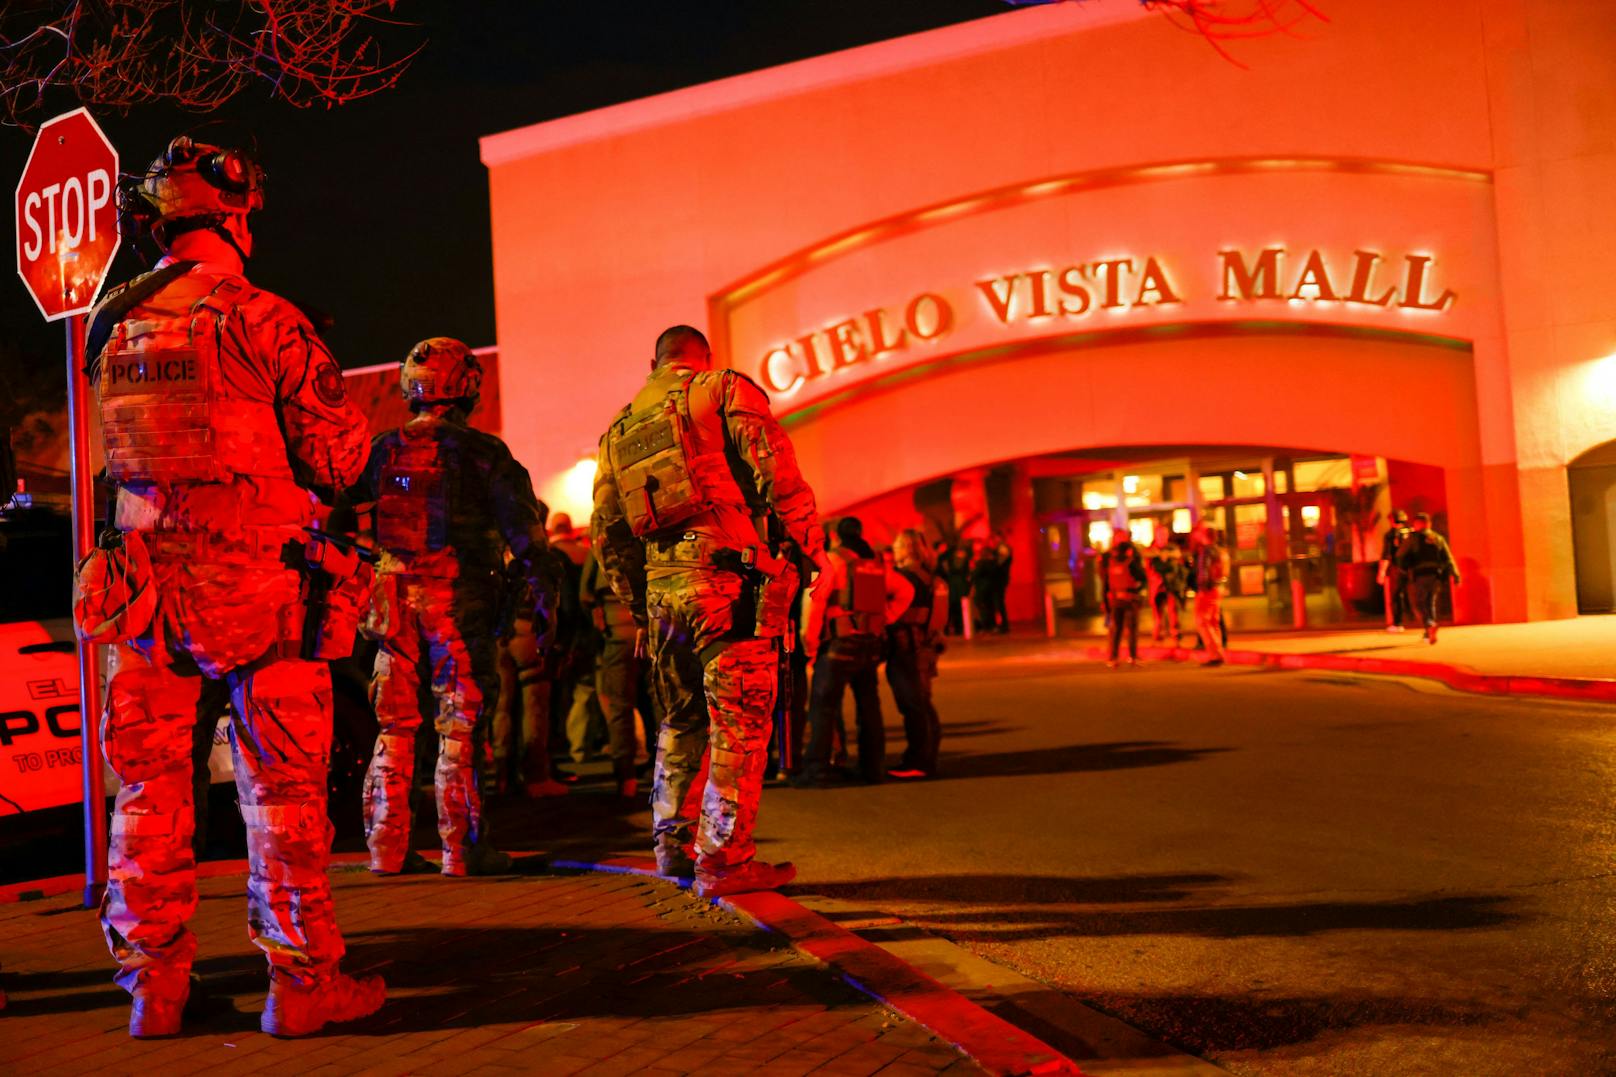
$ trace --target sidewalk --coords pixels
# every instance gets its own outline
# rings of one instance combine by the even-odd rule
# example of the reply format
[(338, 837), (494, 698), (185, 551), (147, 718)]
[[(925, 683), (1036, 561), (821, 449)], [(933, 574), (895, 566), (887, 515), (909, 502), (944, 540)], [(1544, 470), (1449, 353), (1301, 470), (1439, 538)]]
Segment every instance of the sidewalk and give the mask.
[(246, 941), (242, 874), (200, 880), (201, 901), (192, 925), (202, 941), (196, 973), (228, 1005), (172, 1041), (132, 1041), (127, 1034), (128, 998), (110, 979), (112, 969), (93, 912), (81, 909), (75, 893), (0, 905), (0, 981), (11, 998), (0, 1018), (0, 1068), (9, 1073), (151, 1072), (166, 1075), (206, 1071), (406, 1074), (527, 1072), (616, 1074), (710, 1070), (777, 1073), (884, 1074), (981, 1072), (981, 1067), (946, 1041), (848, 985), (843, 970), (820, 963), (732, 910), (701, 901), (663, 881), (630, 874), (536, 874), (480, 880), (446, 880), (436, 876), (379, 879), (351, 864), (332, 869), (338, 914), (348, 942), (347, 970), (380, 973), (388, 980), (388, 1004), (374, 1017), (305, 1040), (275, 1040), (257, 1030), (266, 982), (262, 955)]
[[(1322, 669), (1434, 679), (1460, 691), (1616, 702), (1616, 616), (1589, 616), (1566, 620), (1515, 624), (1442, 627), (1437, 645), (1428, 645), (1418, 628), (1398, 634), (1360, 628), (1230, 635), (1228, 657), (1229, 664), (1301, 669)], [(963, 666), (1012, 654), (1039, 657), (1104, 660), (1104, 641), (1095, 636), (1048, 638), (1023, 633), (1005, 637), (979, 637), (970, 644), (951, 640), (951, 652), (942, 659), (945, 665)], [(1141, 657), (1148, 660), (1200, 661), (1200, 651), (1149, 645), (1148, 627), (1142, 626)]]

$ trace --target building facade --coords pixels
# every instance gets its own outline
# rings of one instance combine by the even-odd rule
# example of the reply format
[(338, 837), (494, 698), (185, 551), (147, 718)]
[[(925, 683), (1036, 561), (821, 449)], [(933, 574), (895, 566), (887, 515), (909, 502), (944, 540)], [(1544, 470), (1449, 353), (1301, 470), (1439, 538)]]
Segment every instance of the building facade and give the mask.
[(1204, 516), (1222, 530), (1235, 558), (1235, 607), (1254, 622), (1311, 623), (1376, 617), (1371, 566), (1391, 507), (1432, 512), (1465, 568), (1453, 612), (1468, 622), (1559, 618), (1611, 603), (1616, 449), (1616, 288), (1595, 268), (1616, 244), (1616, 20), (1596, 1), (1454, 0), (1443, 5), (1337, 0), (1292, 32), (1240, 41), (1232, 60), (1139, 5), (1111, 0), (1026, 9), (483, 138), (490, 183), (504, 433), (546, 499), (577, 514), (597, 436), (646, 374), (656, 333), (680, 321), (707, 329), (719, 358), (768, 388), (827, 513), (859, 511), (880, 535), (918, 520), (943, 537), (1003, 535), (1016, 553), (1011, 614), (1037, 615), (1047, 596), (1081, 614), (1093, 598), (1092, 556), (1122, 530), (1144, 539)]

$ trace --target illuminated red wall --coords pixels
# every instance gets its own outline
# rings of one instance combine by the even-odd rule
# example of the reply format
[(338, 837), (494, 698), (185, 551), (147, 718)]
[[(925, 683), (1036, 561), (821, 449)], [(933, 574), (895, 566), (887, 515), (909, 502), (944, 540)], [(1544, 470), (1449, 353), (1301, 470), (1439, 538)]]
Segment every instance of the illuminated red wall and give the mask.
[[(1443, 468), (1454, 542), (1479, 564), (1457, 603), (1466, 620), (1540, 618), (1575, 612), (1565, 461), (1616, 435), (1616, 294), (1602, 268), (1616, 242), (1616, 36), (1608, 4), (1593, 2), (1331, 0), (1328, 22), (1237, 44), (1241, 67), (1131, 2), (1114, 1), (1033, 8), (488, 137), (497, 320), (505, 373), (506, 434), (547, 498), (572, 511), (563, 482), (644, 375), (656, 332), (679, 321), (706, 325), (727, 362), (773, 382), (801, 458), (828, 512), (963, 469), (1089, 446), (1254, 444), (1385, 456)], [(1155, 260), (1177, 301), (1103, 305), (1104, 283), (1090, 277), (1091, 309), (1067, 316), (1025, 300), (1020, 315), (1000, 319), (979, 283), (1123, 259)], [(1253, 260), (1271, 246), (1285, 248), (1280, 296), (1223, 295), (1222, 250)], [(955, 315), (945, 332), (923, 324), (894, 346), (908, 307), (922, 293), (942, 298)], [(1336, 295), (1299, 285), (1314, 251)], [(813, 336), (820, 375), (792, 383), (810, 369), (800, 341)], [(1175, 386), (1175, 407), (1164, 413), (1159, 385)], [(1385, 305), (1365, 301), (1404, 284)], [(1137, 277), (1118, 296), (1141, 298)], [(1358, 288), (1359, 258), (1374, 271)]]
[[(386, 363), (345, 371), (346, 388), (350, 399), (366, 415), (371, 436), (398, 428), (408, 420), (410, 412), (400, 391), (398, 364)], [(496, 435), (500, 434), (502, 417), (498, 355), (495, 348), (473, 349), (484, 367), (479, 404), (471, 416), (471, 426)]]

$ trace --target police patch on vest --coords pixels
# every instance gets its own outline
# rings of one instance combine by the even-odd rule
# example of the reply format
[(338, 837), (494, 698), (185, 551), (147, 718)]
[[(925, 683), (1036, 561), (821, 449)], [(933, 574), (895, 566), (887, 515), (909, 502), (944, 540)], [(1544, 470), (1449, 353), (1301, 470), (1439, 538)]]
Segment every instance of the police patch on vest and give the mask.
[(204, 387), (198, 352), (194, 349), (165, 349), (159, 352), (126, 351), (107, 355), (100, 367), (99, 391), (102, 397), (172, 391), (200, 390)]
[(317, 396), (323, 403), (334, 408), (341, 407), (346, 400), (343, 378), (339, 369), (332, 362), (324, 362), (314, 374), (314, 389)]

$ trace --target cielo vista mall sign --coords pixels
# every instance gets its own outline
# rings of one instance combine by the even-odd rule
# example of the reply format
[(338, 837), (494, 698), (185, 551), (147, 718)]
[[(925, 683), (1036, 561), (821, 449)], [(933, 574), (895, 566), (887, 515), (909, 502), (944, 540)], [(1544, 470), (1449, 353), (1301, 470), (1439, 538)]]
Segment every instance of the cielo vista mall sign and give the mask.
[[(1436, 507), (1466, 568), (1454, 613), (1469, 622), (1570, 616), (1602, 576), (1616, 604), (1616, 524), (1600, 506), (1616, 503), (1616, 290), (1588, 271), (1616, 247), (1616, 29), (1552, 6), (1473, 0), (1437, 5), (1341, 0), (1316, 32), (1241, 42), (1238, 66), (1133, 3), (1057, 4), (1021, 10), (486, 137), (505, 432), (547, 501), (587, 512), (586, 471), (601, 429), (644, 378), (655, 333), (679, 321), (706, 328), (719, 358), (769, 389), (827, 514), (854, 508), (893, 524), (923, 487), (997, 479), (992, 518), (1028, 568), (1011, 600), (1036, 611), (1052, 534), (1036, 482), (1089, 461), (1184, 460), (1192, 492), (1202, 471), (1245, 454), (1275, 471), (1329, 457), (1382, 484), (1378, 513), (1397, 500)], [(1289, 484), (1260, 526), (1226, 486), (1230, 536), (1254, 536), (1255, 582), (1287, 557), (1277, 515), (1337, 530), (1307, 537), (1313, 559), (1346, 560), (1345, 487), (1315, 493)], [(1588, 463), (1611, 463), (1612, 498), (1571, 496)], [(1162, 498), (1199, 511), (1195, 493)]]

